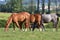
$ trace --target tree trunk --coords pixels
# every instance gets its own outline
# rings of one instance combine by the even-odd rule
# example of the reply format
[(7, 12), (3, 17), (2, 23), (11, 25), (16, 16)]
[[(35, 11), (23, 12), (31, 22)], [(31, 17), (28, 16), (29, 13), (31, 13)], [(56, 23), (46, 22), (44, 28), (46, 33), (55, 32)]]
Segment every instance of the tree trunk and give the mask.
[(44, 14), (44, 12), (45, 4), (44, 6), (45, 0), (42, 0), (42, 14)]
[(50, 14), (50, 0), (48, 0), (48, 10), (47, 14)]
[(41, 1), (38, 0), (37, 3), (37, 11), (39, 14), (39, 2)]

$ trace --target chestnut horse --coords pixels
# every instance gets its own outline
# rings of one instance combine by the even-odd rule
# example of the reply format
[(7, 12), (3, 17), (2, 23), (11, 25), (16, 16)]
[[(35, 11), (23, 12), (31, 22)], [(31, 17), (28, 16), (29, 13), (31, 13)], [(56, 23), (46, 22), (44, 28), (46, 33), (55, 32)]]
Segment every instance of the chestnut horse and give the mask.
[[(25, 22), (25, 28), (29, 28), (29, 24), (30, 20), (29, 22), (30, 18), (30, 14), (27, 12), (21, 12), (19, 13), (11, 13), (13, 14), (9, 17), (5, 26), (5, 31), (7, 31), (9, 27), (9, 26), (12, 22), (16, 24), (18, 28), (22, 29), (22, 23)], [(15, 26), (13, 26), (13, 27), (15, 31)], [(27, 29), (26, 30), (27, 32)]]
[(32, 14), (30, 15), (30, 19), (32, 30), (33, 32), (35, 28), (36, 27), (40, 29), (40, 31), (42, 31), (41, 28), (45, 26), (42, 25), (42, 15), (40, 14)]

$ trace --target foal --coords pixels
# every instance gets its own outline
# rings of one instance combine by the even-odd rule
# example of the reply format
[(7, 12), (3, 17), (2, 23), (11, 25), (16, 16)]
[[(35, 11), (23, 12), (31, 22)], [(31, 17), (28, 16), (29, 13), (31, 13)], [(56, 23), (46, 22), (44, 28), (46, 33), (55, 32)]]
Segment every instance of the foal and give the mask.
[(41, 30), (39, 31), (43, 31), (41, 29), (43, 25), (42, 24), (42, 15), (40, 14), (32, 14), (31, 13), (30, 18), (31, 25), (34, 25), (30, 27), (32, 27), (32, 31), (34, 31), (35, 27), (39, 28)]

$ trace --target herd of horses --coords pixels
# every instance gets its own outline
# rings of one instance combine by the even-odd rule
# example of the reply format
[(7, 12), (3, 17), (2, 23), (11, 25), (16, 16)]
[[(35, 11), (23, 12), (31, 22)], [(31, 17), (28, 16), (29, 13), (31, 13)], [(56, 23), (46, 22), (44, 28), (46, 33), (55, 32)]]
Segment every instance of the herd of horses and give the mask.
[(15, 31), (15, 24), (21, 31), (23, 27), (22, 26), (23, 22), (24, 24), (24, 31), (27, 31), (28, 29), (31, 30), (31, 28), (33, 32), (35, 28), (38, 28), (41, 32), (41, 30), (44, 31), (45, 31), (45, 28), (43, 23), (46, 23), (53, 22), (53, 26), (54, 24), (53, 28), (55, 28), (57, 32), (57, 26), (59, 19), (57, 15), (55, 14), (42, 14), (38, 13), (34, 14), (30, 14), (29, 12), (20, 12), (18, 13), (12, 13), (10, 17), (9, 17), (5, 26), (5, 31), (8, 31), (8, 29), (11, 23), (13, 23), (13, 28)]

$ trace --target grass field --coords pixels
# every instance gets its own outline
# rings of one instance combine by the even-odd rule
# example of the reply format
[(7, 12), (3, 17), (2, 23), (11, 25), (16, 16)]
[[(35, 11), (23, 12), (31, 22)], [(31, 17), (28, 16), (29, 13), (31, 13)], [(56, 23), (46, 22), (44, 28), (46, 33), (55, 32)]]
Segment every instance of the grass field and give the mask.
[[(38, 30), (37, 28), (34, 32), (30, 31), (25, 32), (21, 31), (17, 28), (16, 29), (15, 33), (14, 31), (13, 33), (13, 28), (9, 28), (8, 32), (4, 32), (4, 28), (7, 18), (12, 14), (9, 14), (5, 13), (7, 14), (1, 13), (0, 14), (0, 28), (1, 26), (0, 31), (0, 40), (60, 40), (60, 27), (57, 32), (55, 30), (53, 33), (52, 28), (46, 28), (46, 31), (42, 32), (36, 30)], [(9, 26), (12, 27), (12, 26), (13, 25)]]
[(52, 29), (48, 29), (46, 30), (48, 31), (42, 32), (35, 30), (34, 32), (30, 31), (25, 32), (17, 30), (19, 29), (17, 27), (15, 32), (14, 33), (11, 27), (8, 31), (9, 32), (4, 32), (4, 28), (0, 28), (0, 40), (60, 40), (60, 28), (58, 32), (53, 32)]

